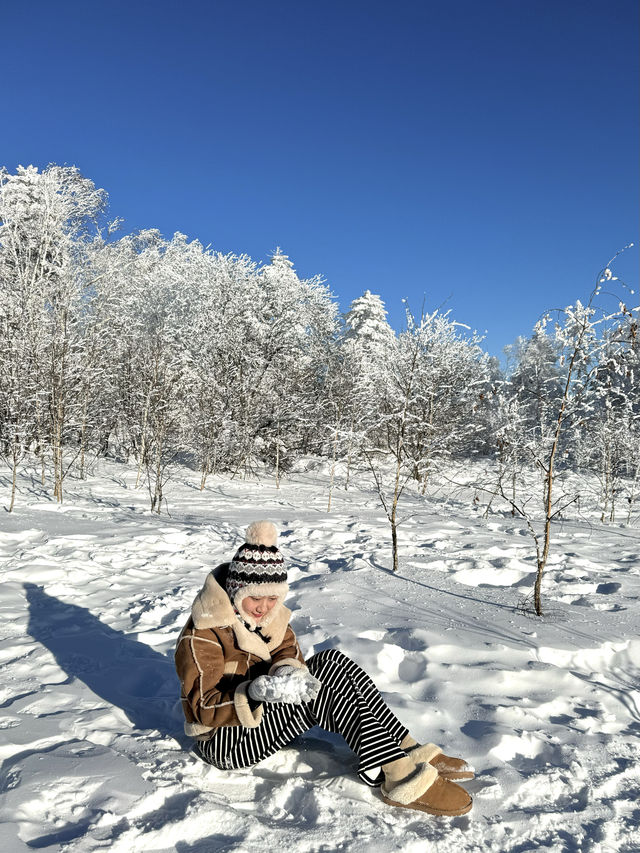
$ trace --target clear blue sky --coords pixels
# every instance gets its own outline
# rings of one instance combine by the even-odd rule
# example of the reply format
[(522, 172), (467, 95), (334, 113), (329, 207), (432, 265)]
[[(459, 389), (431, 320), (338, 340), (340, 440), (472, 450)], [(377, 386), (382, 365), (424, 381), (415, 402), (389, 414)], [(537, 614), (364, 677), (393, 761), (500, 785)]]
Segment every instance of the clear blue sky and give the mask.
[[(367, 288), (383, 296), (395, 327), (402, 325), (404, 295), (419, 312), (424, 295), (428, 309), (445, 302), (455, 319), (487, 332), (486, 348), (496, 355), (519, 334), (527, 334), (542, 312), (588, 294), (598, 270), (619, 247), (636, 238), (638, 227), (638, 5), (636, 0), (397, 0), (259, 0), (62, 2), (36, 2), (3, 4), (0, 161), (12, 172), (18, 164), (73, 164), (110, 194), (110, 213), (125, 218), (124, 230), (155, 226), (167, 235), (179, 230), (223, 252), (246, 253), (263, 262), (277, 245), (290, 255), (300, 276), (323, 274), (343, 309)], [(638, 274), (638, 248), (625, 254), (617, 270), (631, 280)]]

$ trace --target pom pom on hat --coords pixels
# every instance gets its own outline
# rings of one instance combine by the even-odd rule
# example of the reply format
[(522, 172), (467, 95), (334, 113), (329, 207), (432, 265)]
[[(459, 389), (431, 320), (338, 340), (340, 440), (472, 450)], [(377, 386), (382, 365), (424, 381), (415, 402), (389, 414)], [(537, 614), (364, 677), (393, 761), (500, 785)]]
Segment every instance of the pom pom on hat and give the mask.
[(278, 532), (273, 522), (262, 520), (251, 523), (247, 529), (245, 537), (245, 543), (253, 545), (263, 545), (269, 547), (275, 546), (278, 538)]

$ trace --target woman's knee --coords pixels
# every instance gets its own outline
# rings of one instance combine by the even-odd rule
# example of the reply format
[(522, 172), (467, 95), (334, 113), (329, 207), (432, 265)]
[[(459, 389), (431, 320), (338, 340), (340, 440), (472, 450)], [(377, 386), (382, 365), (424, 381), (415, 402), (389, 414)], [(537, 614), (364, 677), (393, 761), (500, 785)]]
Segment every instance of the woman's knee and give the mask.
[(346, 655), (337, 649), (325, 649), (307, 659), (306, 663), (310, 671), (314, 675), (321, 671), (329, 665), (352, 663), (351, 659)]

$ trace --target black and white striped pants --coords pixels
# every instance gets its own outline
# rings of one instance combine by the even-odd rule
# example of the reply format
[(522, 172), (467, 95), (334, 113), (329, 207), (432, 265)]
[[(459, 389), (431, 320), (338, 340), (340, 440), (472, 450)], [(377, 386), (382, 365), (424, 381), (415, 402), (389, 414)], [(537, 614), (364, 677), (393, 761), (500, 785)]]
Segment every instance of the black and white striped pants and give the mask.
[(318, 695), (313, 701), (300, 704), (264, 703), (262, 720), (258, 727), (228, 726), (216, 729), (209, 740), (197, 742), (195, 750), (207, 762), (221, 769), (228, 770), (249, 767), (272, 755), (300, 734), (317, 725), (329, 731), (341, 734), (359, 759), (358, 774), (363, 781), (372, 786), (380, 783), (381, 776), (366, 772), (406, 755), (399, 745), (408, 732), (387, 706), (371, 679), (357, 664), (338, 650), (330, 649), (318, 653), (306, 661), (309, 671), (323, 683)]

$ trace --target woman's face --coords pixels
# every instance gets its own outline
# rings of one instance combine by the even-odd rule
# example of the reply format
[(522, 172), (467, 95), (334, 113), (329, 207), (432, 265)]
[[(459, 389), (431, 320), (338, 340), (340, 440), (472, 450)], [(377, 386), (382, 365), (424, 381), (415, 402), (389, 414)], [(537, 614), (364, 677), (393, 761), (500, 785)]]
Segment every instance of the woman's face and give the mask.
[(242, 600), (241, 605), (242, 610), (253, 618), (259, 624), (264, 616), (272, 610), (278, 600), (278, 596), (265, 596), (261, 597), (247, 596)]

